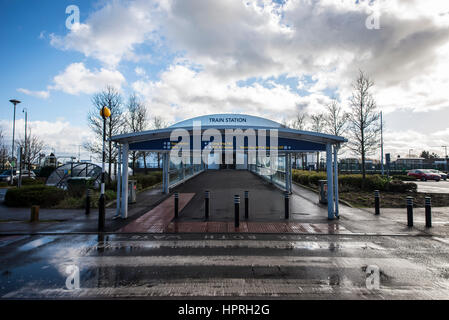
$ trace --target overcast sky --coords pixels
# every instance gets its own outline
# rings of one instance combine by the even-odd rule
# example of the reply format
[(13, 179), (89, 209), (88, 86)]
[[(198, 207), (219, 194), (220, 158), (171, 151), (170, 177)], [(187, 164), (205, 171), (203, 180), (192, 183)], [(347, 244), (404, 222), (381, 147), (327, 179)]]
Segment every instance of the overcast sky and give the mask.
[[(199, 115), (232, 112), (263, 116), (277, 121), (290, 120), (299, 110), (310, 113), (321, 112), (331, 98), (337, 98), (345, 108), (351, 93), (351, 84), (361, 68), (375, 81), (374, 96), (385, 120), (385, 151), (405, 156), (411, 148), (415, 154), (425, 149), (444, 155), (442, 145), (449, 145), (449, 1), (395, 0), (384, 1), (328, 0), (319, 1), (307, 0), (266, 1), (216, 0), (57, 1), (51, 0), (28, 1), (0, 0), (0, 36), (3, 44), (0, 54), (0, 95), (3, 106), (0, 110), (0, 125), (7, 140), (11, 140), (12, 124), (12, 107), (7, 100), (14, 98), (24, 101), (18, 109), (16, 126), (19, 134), (23, 131), (23, 106), (28, 109), (31, 129), (44, 139), (49, 149), (55, 148), (56, 152), (78, 154), (78, 146), (91, 137), (86, 125), (86, 114), (91, 107), (91, 95), (110, 84), (127, 96), (134, 91), (144, 100), (152, 116), (160, 116), (170, 123)], [(68, 5), (77, 5), (80, 13), (80, 23), (66, 25)]]

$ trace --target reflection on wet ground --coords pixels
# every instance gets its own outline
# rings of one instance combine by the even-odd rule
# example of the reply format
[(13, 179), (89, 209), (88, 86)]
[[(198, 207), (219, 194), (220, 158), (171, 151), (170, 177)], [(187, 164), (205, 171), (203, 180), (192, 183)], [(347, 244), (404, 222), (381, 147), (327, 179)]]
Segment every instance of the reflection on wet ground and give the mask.
[[(0, 257), (0, 297), (5, 298), (136, 298), (195, 296), (248, 296), (334, 299), (347, 298), (375, 299), (392, 298), (449, 298), (449, 281), (444, 272), (448, 257), (447, 245), (427, 237), (407, 237), (344, 235), (298, 235), (292, 236), (276, 235), (226, 235), (146, 235), (106, 234), (102, 235), (60, 235), (7, 237), (0, 237)], [(80, 289), (68, 290), (66, 285), (68, 266), (75, 266), (79, 269)], [(380, 287), (376, 289), (367, 289), (367, 268), (374, 265), (379, 269)]]

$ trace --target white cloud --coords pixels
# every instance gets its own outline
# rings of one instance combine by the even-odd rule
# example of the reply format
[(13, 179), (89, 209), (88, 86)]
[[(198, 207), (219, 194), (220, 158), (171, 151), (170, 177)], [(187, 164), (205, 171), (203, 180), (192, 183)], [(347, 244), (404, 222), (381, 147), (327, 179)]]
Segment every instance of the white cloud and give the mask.
[(53, 81), (53, 85), (49, 86), (49, 89), (62, 91), (66, 93), (76, 95), (81, 93), (92, 94), (104, 88), (109, 85), (114, 87), (119, 90), (125, 82), (125, 78), (119, 71), (102, 68), (99, 70), (88, 70), (83, 63), (72, 63), (61, 73), (54, 77)]
[(114, 67), (123, 59), (134, 60), (140, 58), (134, 51), (136, 46), (143, 43), (150, 38), (154, 27), (150, 13), (154, 11), (156, 6), (146, 1), (112, 1), (105, 4), (102, 8), (90, 15), (84, 23), (77, 24), (66, 36), (58, 36), (54, 34), (50, 35), (52, 45), (63, 50), (73, 50), (81, 52), (86, 56), (95, 58), (99, 60), (110, 67)]
[(411, 129), (402, 131), (394, 130), (387, 130), (385, 133), (385, 139), (386, 143), (385, 148), (385, 153), (392, 152), (395, 156), (400, 154), (402, 158), (410, 154), (419, 155), (423, 150), (434, 152), (440, 156), (444, 156), (444, 150), (442, 146), (447, 145), (447, 141), (449, 141), (449, 130), (446, 130), (430, 134), (426, 134), (416, 130)]
[[(79, 150), (78, 146), (92, 138), (92, 133), (88, 129), (71, 125), (69, 121), (63, 119), (59, 119), (55, 121), (28, 121), (28, 129), (31, 130), (32, 135), (38, 136), (45, 143), (45, 152), (49, 153), (54, 149), (58, 156), (65, 155), (70, 155), (77, 156)], [(4, 141), (7, 145), (11, 143), (12, 135), (12, 128), (11, 121), (4, 120), (0, 120), (0, 128), (4, 136)], [(16, 139), (22, 139), (25, 133), (17, 128), (24, 128), (24, 119), (16, 119), (16, 130), (15, 135)], [(86, 157), (87, 153), (81, 148), (81, 154)]]
[(268, 88), (258, 83), (239, 87), (234, 81), (224, 81), (209, 73), (194, 70), (184, 65), (176, 65), (171, 67), (160, 75), (160, 81), (146, 81), (142, 80), (134, 82), (132, 86), (135, 91), (145, 98), (151, 113), (172, 122), (178, 120), (205, 114), (228, 112), (243, 113), (264, 116), (279, 121), (288, 120), (300, 109), (309, 112), (316, 112), (322, 110), (323, 106), (331, 100), (326, 96), (318, 93), (303, 97), (298, 95), (287, 86), (272, 82)]
[[(299, 107), (311, 112), (320, 111), (329, 100), (328, 93), (335, 91), (346, 105), (351, 93), (351, 84), (359, 69), (366, 71), (375, 82), (375, 96), (379, 106), (387, 113), (400, 109), (431, 112), (449, 107), (449, 100), (446, 95), (449, 79), (449, 14), (449, 2), (436, 0), (425, 1), (411, 0), (379, 0), (380, 30), (369, 30), (364, 26), (369, 13), (367, 0), (358, 5), (352, 0), (333, 1), (288, 0), (282, 5), (263, 0), (222, 1), (196, 0), (124, 1), (116, 0), (105, 4), (65, 36), (51, 35), (51, 44), (58, 48), (81, 52), (87, 57), (95, 58), (105, 65), (105, 69), (90, 71), (81, 64), (73, 64), (55, 79), (53, 88), (73, 94), (81, 92), (93, 93), (112, 79), (119, 87), (126, 81), (115, 68), (120, 62), (142, 58), (141, 47), (150, 46), (156, 54), (165, 57), (166, 50), (177, 57), (172, 61), (166, 61), (170, 66), (153, 81), (148, 80), (143, 67), (134, 68), (135, 73), (143, 79), (132, 84), (133, 88), (146, 98), (152, 113), (171, 121), (207, 113), (220, 112), (242, 112), (266, 116), (280, 121), (291, 117)], [(388, 137), (396, 148), (401, 151), (411, 135), (423, 146), (432, 141), (412, 130), (395, 132)], [(265, 87), (260, 83), (283, 75), (299, 79), (298, 88), (311, 94), (302, 97), (281, 82)], [(261, 81), (241, 87), (236, 83), (254, 78)], [(312, 85), (303, 79), (313, 79)]]
[(50, 94), (49, 91), (32, 91), (27, 89), (21, 88), (20, 88), (16, 90), (27, 95), (28, 95), (40, 98), (45, 99), (49, 98)]

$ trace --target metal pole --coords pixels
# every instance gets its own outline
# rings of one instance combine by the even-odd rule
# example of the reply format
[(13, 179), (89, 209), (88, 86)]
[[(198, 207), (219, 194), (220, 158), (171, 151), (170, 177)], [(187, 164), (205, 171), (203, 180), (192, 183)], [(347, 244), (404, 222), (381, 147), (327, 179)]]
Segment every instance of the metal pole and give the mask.
[(174, 213), (175, 219), (177, 219), (179, 215), (179, 194), (180, 193), (176, 192), (174, 194)]
[(431, 212), (431, 197), (425, 197), (425, 215), (426, 227), (428, 228), (432, 227)]
[(22, 184), (22, 171), (23, 153), (23, 149), (24, 148), (20, 147), (18, 149), (18, 155), (19, 155), (18, 159), (20, 160), (19, 163), (19, 175), (17, 185), (18, 188), (20, 188)]
[(249, 218), (249, 191), (245, 191), (245, 220), (248, 220)]
[(406, 200), (407, 206), (407, 226), (409, 227), (413, 227), (413, 197), (409, 196), (408, 196)]
[(98, 227), (99, 231), (103, 231), (104, 230), (105, 220), (105, 194), (104, 196), (105, 190), (105, 161), (106, 155), (105, 148), (106, 126), (106, 118), (103, 114), (103, 142), (102, 163), (101, 185), (101, 192), (99, 202), (99, 218)]
[(14, 151), (15, 133), (15, 126), (16, 108), (16, 104), (17, 103), (13, 102), (14, 106), (13, 127), (13, 132), (12, 145), (12, 149), (11, 166), (11, 185), (13, 185), (14, 181), (13, 183), (14, 165)]
[(381, 128), (381, 171), (383, 177), (384, 175), (384, 160), (383, 143), (383, 115), (381, 110), (380, 114)]
[(339, 183), (338, 174), (339, 176), (338, 169), (338, 155), (339, 145), (335, 145), (334, 148), (334, 191), (335, 211), (335, 215), (338, 220), (339, 218)]
[(284, 195), (285, 214), (285, 219), (287, 220), (289, 219), (290, 209), (290, 194), (287, 192), (285, 192)]
[(234, 201), (235, 207), (234, 205), (235, 213), (235, 228), (238, 228), (239, 226), (239, 213), (240, 197), (239, 195), (235, 195), (234, 197)]
[(116, 176), (117, 182), (117, 190), (116, 209), (116, 217), (117, 217), (120, 215), (121, 207), (121, 175), (122, 155), (122, 148), (120, 144), (118, 147), (118, 155), (117, 178)]
[(375, 202), (375, 215), (380, 215), (380, 199), (379, 190), (375, 190), (374, 192)]
[(327, 143), (326, 148), (326, 163), (327, 177), (328, 191), (327, 195), (328, 205), (328, 220), (333, 220), (335, 216), (334, 209), (334, 200), (333, 177), (333, 173), (332, 152), (332, 145)]
[(210, 205), (210, 191), (205, 191), (205, 219), (207, 220), (209, 219)]

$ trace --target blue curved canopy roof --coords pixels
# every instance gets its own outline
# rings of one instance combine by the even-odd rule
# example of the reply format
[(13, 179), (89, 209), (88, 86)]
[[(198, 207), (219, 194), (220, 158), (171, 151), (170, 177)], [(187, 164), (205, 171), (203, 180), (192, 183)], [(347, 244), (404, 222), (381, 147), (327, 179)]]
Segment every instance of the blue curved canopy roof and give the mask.
[(167, 128), (134, 133), (129, 133), (115, 136), (110, 140), (123, 144), (129, 144), (130, 150), (135, 150), (165, 152), (170, 151), (170, 136), (173, 131), (177, 129), (183, 129), (192, 132), (194, 125), (201, 126), (202, 131), (209, 129), (216, 129), (223, 133), (227, 130), (232, 129), (242, 129), (243, 131), (251, 129), (258, 130), (276, 130), (278, 134), (279, 140), (278, 145), (286, 152), (291, 152), (324, 151), (326, 144), (340, 144), (348, 141), (343, 137), (316, 132), (304, 131), (288, 128), (277, 122), (271, 120), (256, 116), (241, 114), (211, 114), (188, 119), (177, 123)]

